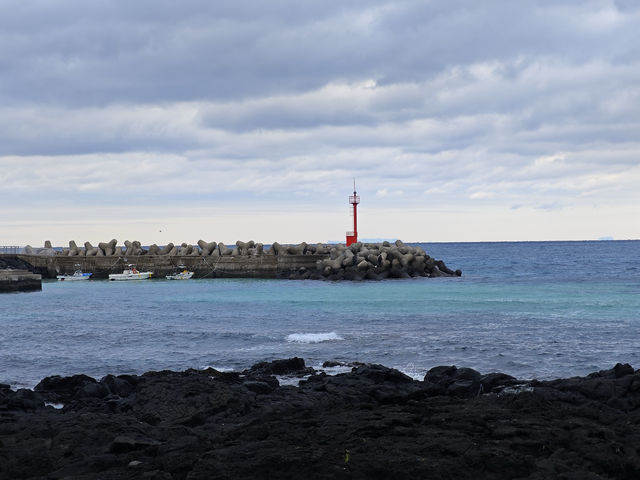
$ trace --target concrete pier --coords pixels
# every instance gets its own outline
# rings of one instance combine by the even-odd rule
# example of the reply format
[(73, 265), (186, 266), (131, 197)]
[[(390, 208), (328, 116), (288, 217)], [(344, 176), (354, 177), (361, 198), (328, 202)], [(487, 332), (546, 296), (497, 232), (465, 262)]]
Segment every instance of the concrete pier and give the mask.
[(4, 269), (0, 271), (0, 293), (17, 292), (38, 291), (42, 289), (42, 276), (39, 274), (34, 274), (27, 270)]

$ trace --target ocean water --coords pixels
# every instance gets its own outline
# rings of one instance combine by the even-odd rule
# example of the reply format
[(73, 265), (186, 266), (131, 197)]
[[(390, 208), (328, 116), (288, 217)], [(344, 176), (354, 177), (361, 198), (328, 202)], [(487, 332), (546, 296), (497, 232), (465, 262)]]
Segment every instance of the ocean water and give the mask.
[(596, 242), (430, 243), (420, 244), (432, 256), (464, 272), (461, 278), (391, 280), (378, 282), (335, 282), (239, 279), (215, 279), (180, 281), (152, 280), (132, 282), (44, 282), (42, 292), (0, 295), (0, 382), (16, 387), (32, 387), (45, 376), (83, 373), (99, 378), (105, 374), (141, 373), (149, 370), (199, 368), (244, 369), (259, 361), (299, 356), (316, 369), (326, 360), (373, 362), (396, 368), (418, 379), (430, 368), (439, 365), (469, 366), (482, 372), (501, 371), (522, 378), (548, 378), (583, 375), (624, 361), (640, 368), (640, 241), (604, 241)]

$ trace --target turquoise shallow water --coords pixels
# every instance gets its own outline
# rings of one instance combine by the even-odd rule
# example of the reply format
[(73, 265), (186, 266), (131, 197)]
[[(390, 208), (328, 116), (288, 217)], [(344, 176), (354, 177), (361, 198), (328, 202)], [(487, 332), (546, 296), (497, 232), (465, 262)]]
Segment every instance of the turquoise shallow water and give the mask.
[(258, 361), (299, 355), (315, 368), (327, 360), (375, 362), (398, 368), (419, 379), (435, 365), (450, 364), (473, 367), (483, 372), (499, 370), (523, 378), (581, 375), (624, 361), (640, 368), (640, 241), (606, 242), (545, 242), (422, 244), (429, 254), (464, 272), (462, 278), (418, 279), (362, 283), (270, 280), (213, 280), (116, 282), (98, 281), (68, 283), (47, 281), (40, 293), (0, 295), (0, 383), (31, 387), (47, 375), (84, 373), (97, 377), (110, 373), (139, 373), (154, 369), (178, 369), (207, 367), (243, 369)]

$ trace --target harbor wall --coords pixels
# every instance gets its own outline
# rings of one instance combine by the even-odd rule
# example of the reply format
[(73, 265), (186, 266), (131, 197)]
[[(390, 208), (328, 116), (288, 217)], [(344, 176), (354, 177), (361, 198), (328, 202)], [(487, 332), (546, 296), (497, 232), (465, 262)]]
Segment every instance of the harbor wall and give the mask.
[(52, 256), (19, 254), (14, 256), (32, 266), (32, 271), (40, 274), (45, 278), (55, 278), (60, 274), (70, 274), (79, 269), (85, 272), (92, 272), (93, 279), (107, 279), (109, 274), (122, 272), (128, 265), (133, 265), (140, 271), (151, 271), (155, 277), (163, 277), (175, 271), (181, 264), (194, 273), (194, 278), (286, 278), (302, 269), (314, 269), (317, 261), (327, 255), (293, 255), (281, 256), (265, 255), (253, 257), (237, 257), (227, 256), (221, 257), (146, 255), (130, 257), (87, 257), (77, 256), (71, 257), (58, 255)]
[(4, 269), (0, 271), (0, 293), (15, 292), (37, 291), (42, 289), (41, 275), (33, 273), (27, 270)]

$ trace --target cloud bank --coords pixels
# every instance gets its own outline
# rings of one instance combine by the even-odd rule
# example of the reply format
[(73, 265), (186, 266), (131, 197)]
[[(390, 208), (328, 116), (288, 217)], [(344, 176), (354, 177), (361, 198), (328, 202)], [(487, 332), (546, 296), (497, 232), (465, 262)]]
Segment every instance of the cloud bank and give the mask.
[(396, 237), (416, 241), (440, 241), (614, 238), (640, 238), (640, 195), (636, 186), (640, 183), (640, 47), (634, 36), (640, 24), (640, 10), (633, 1), (536, 1), (525, 5), (502, 1), (481, 2), (238, 2), (228, 6), (204, 1), (78, 2), (0, 2), (0, 201), (13, 207), (0, 212), (1, 243), (107, 239), (115, 229), (122, 237), (160, 243), (162, 226), (185, 236), (170, 241), (249, 239), (286, 242), (341, 239), (349, 224), (346, 199), (355, 176), (361, 196), (361, 233), (370, 237)]

